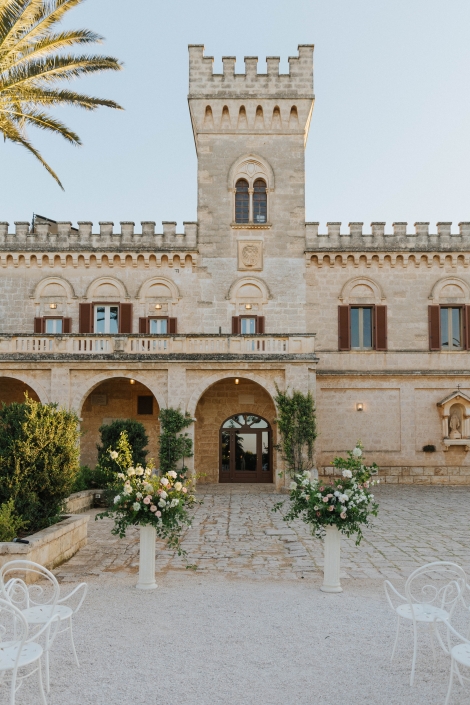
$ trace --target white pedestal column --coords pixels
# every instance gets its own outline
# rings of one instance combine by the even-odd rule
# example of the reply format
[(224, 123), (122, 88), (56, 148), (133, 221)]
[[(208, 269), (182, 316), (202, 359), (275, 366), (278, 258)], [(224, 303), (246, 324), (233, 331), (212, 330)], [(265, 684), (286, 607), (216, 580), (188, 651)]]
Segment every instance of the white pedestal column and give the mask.
[(139, 579), (136, 588), (144, 590), (151, 590), (157, 588), (157, 584), (155, 581), (155, 562), (156, 540), (156, 531), (154, 527), (149, 525), (140, 527), (140, 543), (139, 566)]
[(335, 593), (343, 591), (340, 582), (340, 561), (341, 533), (336, 527), (332, 526), (325, 527), (326, 534), (324, 540), (324, 579), (323, 584), (320, 589), (325, 592)]

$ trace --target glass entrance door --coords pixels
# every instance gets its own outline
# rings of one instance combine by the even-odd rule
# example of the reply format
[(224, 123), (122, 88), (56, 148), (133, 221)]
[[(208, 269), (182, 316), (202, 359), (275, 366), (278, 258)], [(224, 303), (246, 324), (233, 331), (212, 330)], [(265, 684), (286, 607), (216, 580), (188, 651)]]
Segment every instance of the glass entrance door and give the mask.
[(219, 478), (220, 482), (272, 482), (271, 430), (267, 421), (259, 416), (247, 414), (236, 414), (225, 421), (220, 431), (220, 465)]

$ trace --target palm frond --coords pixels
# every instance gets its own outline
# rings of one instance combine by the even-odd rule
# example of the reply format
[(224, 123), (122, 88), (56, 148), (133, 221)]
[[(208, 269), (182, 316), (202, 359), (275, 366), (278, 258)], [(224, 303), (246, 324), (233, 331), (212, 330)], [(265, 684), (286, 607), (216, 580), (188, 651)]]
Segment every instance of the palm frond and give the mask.
[(40, 154), (32, 145), (27, 138), (23, 136), (16, 126), (11, 122), (0, 116), (0, 132), (3, 132), (4, 138), (22, 145), (35, 156), (63, 190), (63, 186), (57, 175)]
[(42, 85), (64, 79), (69, 80), (88, 74), (109, 70), (119, 71), (123, 67), (115, 58), (97, 55), (81, 56), (66, 55), (53, 57), (30, 62), (23, 66), (19, 66), (11, 71), (4, 72), (0, 86), (0, 92), (21, 86)]
[(5, 69), (11, 70), (16, 66), (33, 59), (38, 59), (54, 52), (57, 52), (77, 44), (98, 43), (102, 40), (101, 36), (88, 30), (76, 30), (72, 31), (68, 31), (57, 34), (51, 34), (32, 44), (26, 45), (23, 51), (20, 52), (16, 51), (16, 46), (14, 52), (4, 53), (0, 52), (0, 73)]
[(66, 90), (50, 90), (39, 88), (27, 88), (21, 92), (21, 101), (27, 103), (45, 106), (60, 106), (69, 105), (83, 108), (89, 110), (94, 110), (100, 107), (106, 107), (123, 110), (122, 106), (111, 100), (98, 98)]
[(70, 10), (83, 2), (83, 0), (52, 0), (49, 2), (46, 0), (17, 0), (18, 4), (23, 6), (23, 10), (17, 20), (11, 28), (9, 33), (5, 36), (2, 42), (2, 51), (8, 51), (17, 44), (21, 46), (25, 41), (32, 42), (46, 35), (52, 26), (60, 22), (65, 14)]
[[(63, 137), (68, 141), (75, 145), (81, 145), (81, 141), (78, 135), (72, 131), (63, 123), (44, 112), (33, 110), (23, 110), (12, 110), (8, 111), (8, 117), (23, 126), (25, 124), (31, 124), (41, 129), (51, 131), (58, 134)], [(0, 110), (0, 112), (7, 112)]]

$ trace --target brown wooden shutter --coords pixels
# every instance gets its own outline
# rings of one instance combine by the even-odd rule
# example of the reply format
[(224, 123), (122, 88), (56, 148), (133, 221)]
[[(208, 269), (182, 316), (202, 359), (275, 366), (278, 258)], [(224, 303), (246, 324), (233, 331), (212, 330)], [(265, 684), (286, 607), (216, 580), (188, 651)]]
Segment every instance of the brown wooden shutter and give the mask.
[(239, 316), (233, 316), (232, 319), (232, 334), (235, 335), (239, 334), (241, 329), (240, 318)]
[(350, 350), (350, 310), (349, 306), (341, 306), (341, 304), (338, 308), (338, 346), (339, 350)]
[(440, 322), (440, 307), (437, 305), (429, 305), (428, 308), (429, 340), (429, 347), (431, 351), (441, 350)]
[(263, 316), (258, 316), (257, 319), (256, 325), (257, 333), (260, 334), (264, 334), (265, 332), (265, 317)]
[(148, 317), (139, 317), (139, 334), (148, 334), (149, 332), (149, 321)]
[(132, 309), (133, 307), (131, 303), (121, 303), (119, 313), (119, 333), (124, 334), (132, 334)]
[(470, 306), (464, 306), (463, 310), (464, 334), (464, 345), (465, 349), (470, 350)]
[(72, 333), (72, 318), (68, 317), (64, 317), (66, 318), (63, 318), (63, 333), (68, 334)]
[(79, 333), (83, 334), (92, 333), (93, 331), (93, 303), (79, 303)]
[(387, 350), (387, 307), (382, 305), (376, 305), (374, 313), (375, 324), (374, 329), (374, 345), (375, 349), (384, 351)]
[(34, 320), (34, 333), (37, 334), (42, 334), (44, 331), (45, 326), (44, 319), (45, 318), (39, 317), (35, 317)]
[(170, 318), (172, 317), (168, 318), (168, 333), (171, 334), (177, 334), (177, 318)]

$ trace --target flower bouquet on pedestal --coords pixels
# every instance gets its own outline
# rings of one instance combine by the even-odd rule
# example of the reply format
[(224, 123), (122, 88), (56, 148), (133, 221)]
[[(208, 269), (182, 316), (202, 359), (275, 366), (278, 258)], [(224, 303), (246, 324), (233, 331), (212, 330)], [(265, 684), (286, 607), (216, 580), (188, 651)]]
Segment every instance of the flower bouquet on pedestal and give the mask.
[(132, 466), (132, 452), (125, 432), (123, 432), (117, 445), (117, 450), (109, 449), (110, 455), (120, 469), (116, 476), (114, 504), (105, 512), (98, 514), (96, 518), (112, 517), (115, 521), (112, 533), (123, 538), (129, 526), (140, 526), (139, 580), (137, 587), (141, 589), (152, 589), (157, 587), (155, 580), (155, 547), (156, 537), (166, 540), (168, 547), (173, 548), (181, 555), (185, 554), (179, 545), (182, 531), (191, 524), (189, 510), (196, 500), (191, 491), (191, 482), (185, 479), (178, 480), (176, 471), (170, 471), (160, 477), (151, 466)]
[[(356, 535), (356, 546), (363, 537), (362, 528), (369, 525), (370, 517), (378, 515), (378, 507), (370, 488), (380, 481), (371, 478), (379, 472), (375, 463), (367, 467), (364, 463), (362, 445), (358, 442), (355, 448), (348, 452), (348, 459), (337, 457), (332, 461), (339, 477), (331, 482), (324, 479), (312, 480), (309, 471), (294, 476), (290, 486), (290, 509), (284, 517), (285, 522), (300, 518), (310, 526), (314, 535), (325, 540), (324, 582), (321, 589), (326, 592), (342, 592), (339, 576), (340, 572), (340, 545), (341, 533), (347, 536)], [(275, 504), (274, 510), (280, 510), (284, 503)]]

